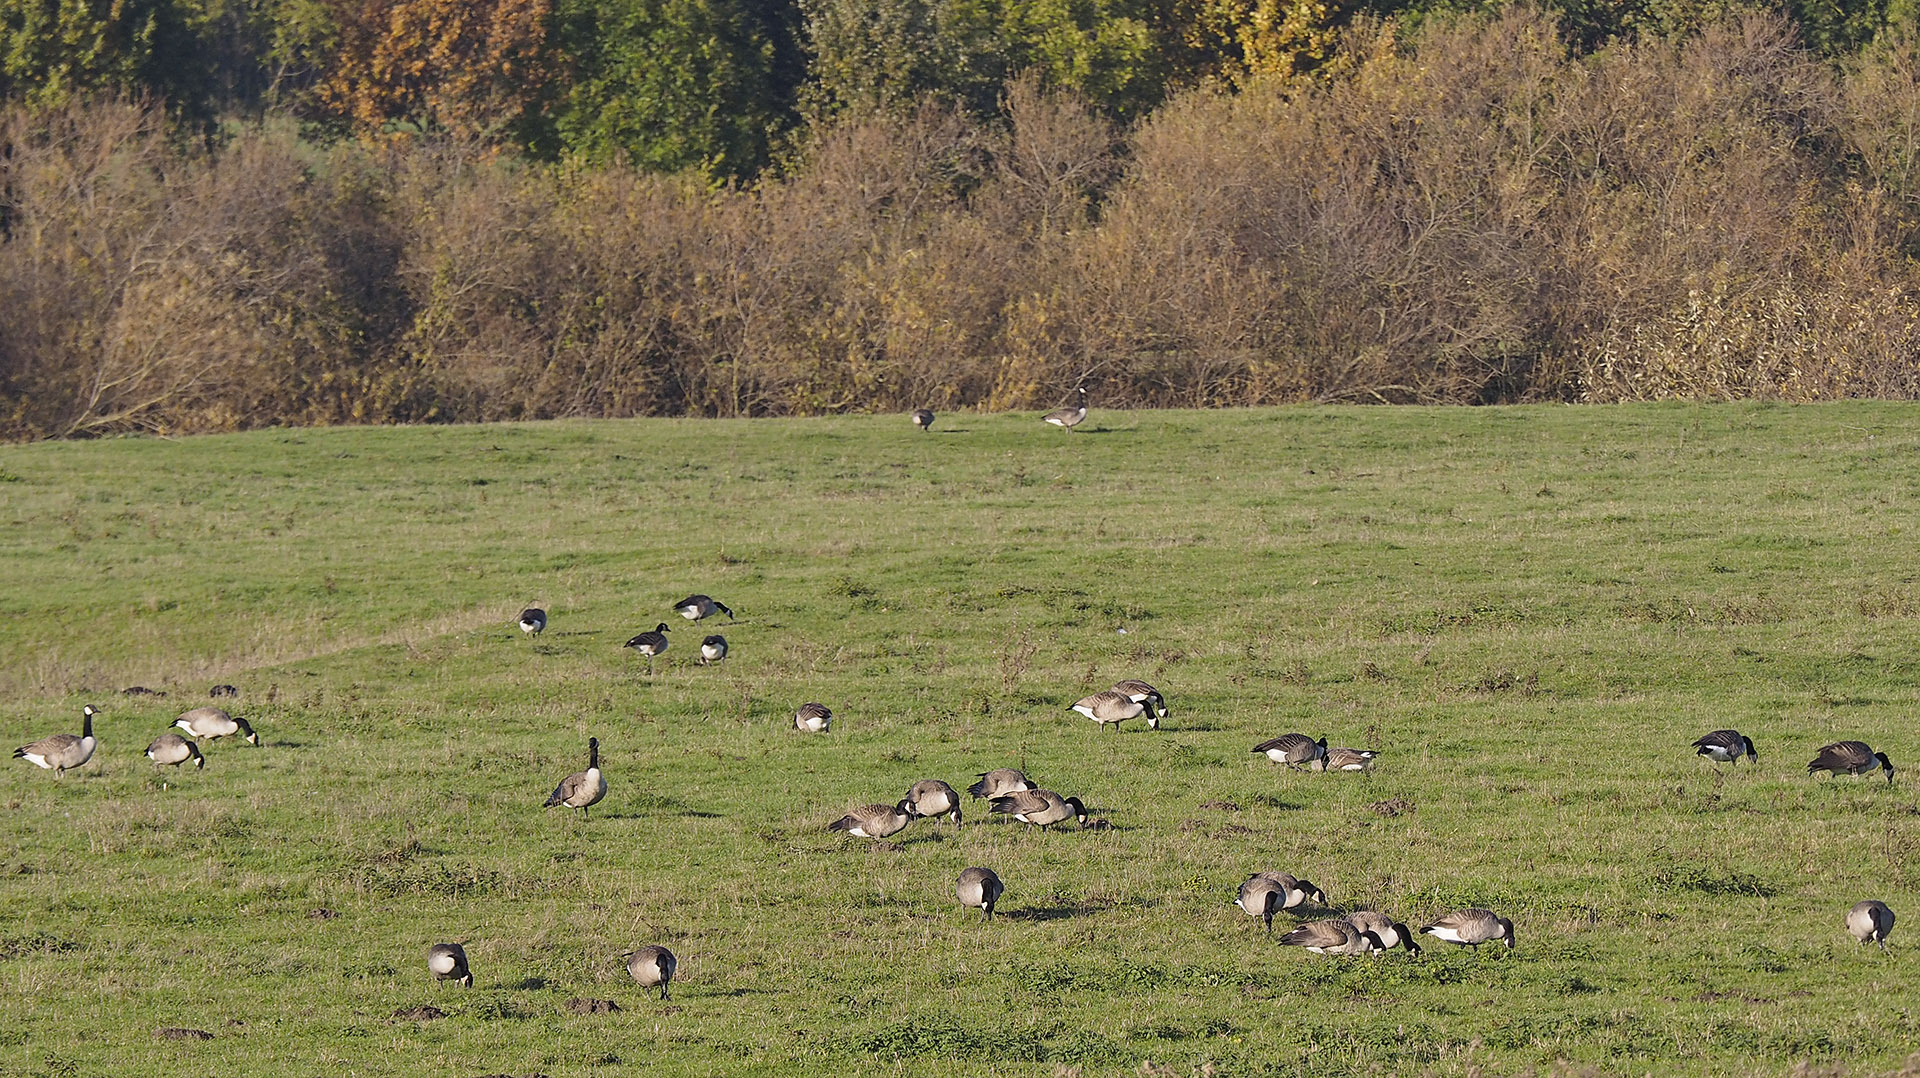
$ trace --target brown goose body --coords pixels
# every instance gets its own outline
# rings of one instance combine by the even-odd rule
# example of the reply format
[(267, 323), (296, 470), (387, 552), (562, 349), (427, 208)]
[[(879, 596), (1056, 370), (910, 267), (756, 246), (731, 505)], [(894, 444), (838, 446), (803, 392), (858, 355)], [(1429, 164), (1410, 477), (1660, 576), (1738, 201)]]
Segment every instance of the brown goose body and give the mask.
[(1381, 941), (1372, 933), (1358, 928), (1346, 920), (1337, 918), (1306, 923), (1295, 928), (1283, 935), (1279, 941), (1284, 945), (1301, 946), (1314, 953), (1326, 955), (1354, 955), (1371, 953), (1384, 949)]
[(1865, 775), (1882, 769), (1886, 771), (1888, 784), (1892, 783), (1895, 769), (1885, 752), (1877, 752), (1864, 742), (1848, 740), (1823, 746), (1814, 760), (1807, 765), (1809, 775), (1825, 770), (1833, 774)]
[(537, 637), (543, 632), (547, 625), (547, 613), (544, 609), (530, 607), (521, 612), (518, 619), (518, 625), (523, 633)]
[(429, 947), (427, 958), (428, 969), (434, 979), (457, 981), (465, 987), (471, 987), (473, 979), (463, 947), (456, 943), (437, 943)]
[(1169, 711), (1163, 696), (1153, 685), (1138, 679), (1124, 679), (1111, 686), (1111, 691), (1123, 693), (1135, 701), (1148, 704), (1152, 711), (1153, 718), (1149, 723), (1150, 727), (1157, 728), (1157, 720), (1168, 718)]
[(1740, 757), (1745, 756), (1757, 764), (1757, 753), (1750, 739), (1736, 730), (1724, 729), (1711, 732), (1693, 741), (1697, 754), (1718, 763), (1736, 763)]
[(209, 706), (193, 709), (181, 714), (173, 724), (197, 740), (215, 740), (222, 737), (238, 735), (249, 744), (258, 746), (260, 742), (258, 736), (245, 719), (233, 716), (221, 708)]
[(146, 751), (147, 757), (159, 766), (177, 766), (191, 760), (196, 768), (204, 768), (205, 758), (196, 744), (177, 734), (168, 732), (151, 742)]
[(712, 616), (717, 613), (726, 613), (730, 620), (734, 620), (734, 613), (725, 605), (704, 594), (693, 594), (674, 605), (673, 610), (688, 620), (699, 620)]
[(1477, 948), (1481, 944), (1497, 941), (1503, 942), (1510, 950), (1514, 945), (1514, 934), (1512, 922), (1485, 909), (1468, 908), (1443, 915), (1419, 930), (1446, 942)]
[(828, 830), (844, 832), (853, 836), (878, 840), (887, 838), (905, 829), (913, 818), (909, 804), (904, 800), (894, 805), (876, 804), (855, 809), (829, 826)]
[(1077, 402), (1075, 406), (1059, 409), (1049, 413), (1042, 417), (1046, 423), (1064, 428), (1070, 431), (1086, 419), (1088, 413), (1087, 394), (1085, 387), (1077, 387)]
[(1049, 790), (1026, 790), (1007, 794), (992, 800), (990, 811), (1007, 814), (1022, 822), (1045, 829), (1071, 819), (1084, 826), (1087, 819), (1086, 809), (1077, 797), (1064, 797)]
[(959, 875), (956, 885), (956, 897), (964, 906), (982, 908), (985, 920), (991, 920), (995, 904), (1004, 892), (1004, 887), (997, 874), (990, 869), (982, 867), (969, 867)]
[(1895, 915), (1885, 903), (1877, 900), (1864, 900), (1851, 907), (1845, 919), (1848, 931), (1861, 946), (1871, 941), (1876, 943), (1884, 953), (1887, 949), (1885, 941), (1895, 922)]
[(1302, 764), (1310, 764), (1323, 758), (1327, 752), (1326, 738), (1313, 739), (1302, 733), (1291, 732), (1258, 744), (1250, 751), (1264, 754), (1274, 762), (1285, 764), (1288, 768), (1297, 770)]
[(906, 800), (915, 817), (933, 817), (948, 816), (957, 827), (963, 820), (957, 792), (948, 784), (941, 780), (930, 779), (917, 782), (909, 790)]
[(1412, 954), (1421, 954), (1421, 949), (1407, 925), (1395, 921), (1387, 915), (1372, 911), (1360, 910), (1349, 913), (1345, 919), (1357, 929), (1372, 933), (1379, 942), (1382, 950), (1389, 950), (1397, 946), (1403, 947)]
[(53, 734), (16, 749), (13, 755), (43, 769), (54, 770), (56, 778), (63, 777), (64, 771), (84, 765), (94, 753), (97, 743), (92, 731), (92, 722), (97, 710), (92, 704), (83, 705), (83, 729), (81, 734)]
[(1009, 794), (1035, 789), (1034, 785), (1020, 769), (1001, 768), (978, 774), (978, 782), (969, 786), (968, 791), (973, 798), (992, 800)]
[(583, 817), (591, 814), (587, 810), (606, 796), (607, 784), (598, 764), (598, 747), (597, 738), (589, 738), (589, 762), (586, 770), (572, 773), (561, 780), (545, 803), (545, 807), (561, 805), (579, 810)]
[(794, 728), (804, 732), (829, 732), (832, 719), (832, 712), (826, 705), (815, 702), (803, 704), (796, 712), (794, 718)]
[(1370, 771), (1378, 754), (1378, 750), (1365, 750), (1346, 747), (1334, 747), (1326, 749), (1325, 753), (1308, 764), (1309, 769), (1317, 771), (1360, 772)]
[(662, 1002), (669, 999), (669, 987), (677, 968), (677, 960), (671, 951), (664, 946), (650, 945), (628, 953), (627, 971), (642, 988), (660, 987)]
[(915, 427), (924, 433), (929, 430), (935, 419), (935, 414), (929, 409), (921, 408), (911, 412), (911, 419)]
[(1157, 727), (1158, 719), (1153, 716), (1147, 702), (1135, 700), (1123, 693), (1111, 690), (1106, 690), (1083, 698), (1072, 705), (1070, 709), (1094, 721), (1117, 731), (1121, 722), (1145, 715), (1150, 727)]

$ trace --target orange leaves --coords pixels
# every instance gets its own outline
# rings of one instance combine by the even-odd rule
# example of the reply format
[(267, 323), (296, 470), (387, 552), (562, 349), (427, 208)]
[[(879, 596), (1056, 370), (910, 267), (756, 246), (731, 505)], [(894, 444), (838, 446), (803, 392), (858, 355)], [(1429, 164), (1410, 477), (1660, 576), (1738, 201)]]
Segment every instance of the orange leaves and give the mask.
[(551, 0), (335, 0), (334, 9), (339, 44), (318, 90), (320, 101), (364, 136), (397, 136), (432, 131), (495, 142), (532, 107), (550, 74), (546, 56), (546, 26)]

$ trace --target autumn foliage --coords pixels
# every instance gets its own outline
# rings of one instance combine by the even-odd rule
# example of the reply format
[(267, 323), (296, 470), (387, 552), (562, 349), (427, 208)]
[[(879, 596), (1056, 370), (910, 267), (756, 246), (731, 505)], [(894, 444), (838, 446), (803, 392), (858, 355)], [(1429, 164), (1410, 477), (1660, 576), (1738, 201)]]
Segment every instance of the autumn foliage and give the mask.
[(333, 0), (331, 6), (338, 37), (317, 87), (317, 99), (363, 133), (437, 132), (463, 139), (495, 140), (525, 118), (551, 76), (544, 47), (551, 0)]

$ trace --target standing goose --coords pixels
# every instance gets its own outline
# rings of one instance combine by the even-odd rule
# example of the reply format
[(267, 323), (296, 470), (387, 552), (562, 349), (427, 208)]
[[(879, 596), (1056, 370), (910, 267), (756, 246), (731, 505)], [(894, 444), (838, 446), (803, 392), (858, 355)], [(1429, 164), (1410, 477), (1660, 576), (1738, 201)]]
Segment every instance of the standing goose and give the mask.
[(1014, 819), (1045, 830), (1052, 825), (1072, 819), (1084, 828), (1088, 817), (1085, 807), (1077, 797), (1062, 797), (1053, 791), (1043, 790), (1027, 790), (1010, 793), (992, 800), (990, 812), (1010, 814)]
[(1854, 905), (1846, 915), (1846, 925), (1850, 934), (1863, 946), (1870, 941), (1876, 943), (1885, 954), (1887, 949), (1884, 941), (1894, 925), (1895, 915), (1885, 903), (1877, 900), (1865, 900)]
[(983, 908), (984, 920), (991, 921), (994, 907), (1004, 890), (1002, 882), (992, 870), (984, 867), (969, 867), (959, 875), (956, 886), (956, 897), (964, 906)]
[(700, 646), (701, 658), (701, 665), (708, 665), (725, 659), (728, 653), (728, 644), (724, 636), (713, 634), (704, 638)]
[(1409, 953), (1417, 955), (1422, 952), (1407, 925), (1394, 921), (1387, 915), (1372, 911), (1360, 910), (1349, 913), (1345, 919), (1357, 929), (1373, 934), (1379, 941), (1381, 950), (1389, 950), (1397, 946), (1403, 946)]
[(1384, 949), (1383, 942), (1371, 932), (1359, 928), (1346, 920), (1338, 918), (1311, 922), (1298, 926), (1282, 936), (1280, 942), (1284, 945), (1301, 946), (1314, 953), (1326, 955), (1352, 955), (1374, 953)]
[(1283, 907), (1287, 892), (1287, 886), (1267, 874), (1254, 874), (1241, 884), (1235, 904), (1249, 915), (1261, 918), (1264, 922), (1267, 932), (1271, 933), (1273, 915)]
[(1295, 732), (1285, 734), (1258, 744), (1250, 751), (1257, 753), (1263, 753), (1275, 762), (1285, 764), (1289, 769), (1296, 770), (1303, 764), (1309, 764), (1326, 756), (1327, 742), (1324, 735), (1316, 741), (1304, 734)]
[(180, 715), (174, 725), (198, 740), (212, 740), (237, 734), (248, 743), (255, 746), (260, 744), (259, 737), (245, 719), (232, 716), (223, 709), (209, 706), (192, 709)]
[(794, 727), (798, 730), (811, 733), (830, 732), (832, 714), (829, 708), (817, 702), (808, 702), (797, 710), (794, 717)]
[(580, 810), (583, 818), (590, 815), (588, 810), (606, 795), (607, 784), (598, 764), (598, 738), (589, 738), (589, 762), (586, 770), (573, 773), (562, 779), (542, 807), (561, 805)]
[(463, 947), (456, 943), (436, 943), (429, 948), (426, 965), (435, 980), (452, 980), (470, 988), (473, 980)]
[(648, 673), (650, 678), (653, 671), (653, 658), (668, 649), (669, 642), (665, 634), (671, 631), (667, 623), (659, 623), (655, 630), (639, 633), (628, 640), (623, 646), (634, 649), (648, 659)]
[(1810, 775), (1823, 770), (1836, 774), (1863, 775), (1884, 768), (1887, 774), (1887, 781), (1891, 786), (1895, 769), (1885, 752), (1877, 752), (1864, 742), (1850, 740), (1830, 744), (1822, 748), (1816, 758), (1806, 766)]
[(191, 760), (197, 768), (204, 768), (205, 759), (197, 744), (169, 731), (150, 743), (145, 755), (157, 765), (177, 766)]
[(1735, 763), (1743, 755), (1757, 764), (1757, 753), (1751, 740), (1736, 730), (1724, 729), (1710, 732), (1693, 742), (1699, 756), (1703, 756), (1717, 763)]
[(49, 735), (15, 750), (13, 758), (24, 759), (40, 768), (54, 770), (58, 779), (67, 770), (81, 766), (89, 760), (97, 745), (92, 730), (92, 720), (97, 711), (93, 704), (83, 705), (83, 729), (81, 735), (63, 734)]
[(538, 608), (527, 608), (519, 614), (518, 625), (522, 632), (536, 637), (543, 632), (547, 624), (547, 614), (545, 610)]
[(1485, 909), (1469, 908), (1446, 914), (1419, 930), (1446, 942), (1477, 948), (1481, 944), (1500, 940), (1510, 950), (1514, 945), (1514, 932), (1512, 922)]
[(992, 800), (1014, 793), (1031, 790), (1035, 788), (1023, 771), (1011, 768), (1001, 768), (978, 774), (978, 782), (969, 786), (968, 791), (973, 798)]
[(1121, 692), (1107, 690), (1088, 696), (1071, 705), (1071, 709), (1102, 725), (1118, 731), (1120, 722), (1145, 715), (1150, 728), (1157, 728), (1158, 719), (1152, 716), (1149, 706), (1145, 702), (1135, 700)]
[(673, 605), (673, 610), (688, 620), (696, 621), (712, 616), (717, 612), (726, 613), (730, 620), (735, 620), (733, 612), (724, 604), (704, 594), (693, 594)]
[(935, 419), (935, 414), (929, 408), (915, 409), (911, 414), (911, 419), (915, 427), (924, 433), (929, 430)]
[(1317, 771), (1342, 771), (1347, 772), (1370, 771), (1378, 752), (1377, 750), (1363, 750), (1346, 747), (1334, 747), (1327, 750), (1321, 757), (1310, 762), (1309, 769)]
[(1169, 711), (1163, 696), (1154, 686), (1139, 679), (1124, 679), (1111, 686), (1111, 691), (1122, 693), (1137, 702), (1148, 704), (1152, 710), (1152, 716), (1149, 720), (1149, 727), (1158, 729), (1158, 720), (1168, 718)]
[(627, 969), (634, 980), (645, 989), (658, 985), (661, 992), (660, 998), (663, 1002), (669, 999), (669, 986), (677, 968), (677, 960), (671, 951), (663, 946), (651, 945), (623, 955), (628, 958)]
[(856, 809), (829, 825), (828, 830), (844, 832), (852, 836), (876, 839), (885, 839), (905, 829), (913, 817), (909, 804), (903, 800), (895, 805), (873, 804)]
[(962, 822), (961, 808), (956, 791), (948, 784), (941, 780), (930, 779), (917, 782), (909, 790), (906, 801), (915, 817), (929, 817), (949, 816), (957, 828)]
[(1046, 423), (1064, 428), (1070, 431), (1086, 418), (1088, 412), (1086, 388), (1077, 386), (1077, 404), (1072, 407), (1063, 408), (1046, 414), (1043, 419)]

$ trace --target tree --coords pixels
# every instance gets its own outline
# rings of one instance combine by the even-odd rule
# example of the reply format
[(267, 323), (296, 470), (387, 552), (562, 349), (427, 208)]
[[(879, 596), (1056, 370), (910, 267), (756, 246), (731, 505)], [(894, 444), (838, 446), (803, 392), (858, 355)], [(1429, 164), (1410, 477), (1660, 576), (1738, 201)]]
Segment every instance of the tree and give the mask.
[(203, 115), (207, 96), (205, 64), (186, 8), (177, 0), (0, 0), (0, 97), (24, 100), (38, 109), (60, 107), (76, 99), (103, 94), (164, 97), (175, 115)]
[(332, 0), (338, 43), (317, 91), (322, 105), (363, 135), (438, 132), (490, 142), (522, 137), (550, 73), (545, 49), (550, 0)]

